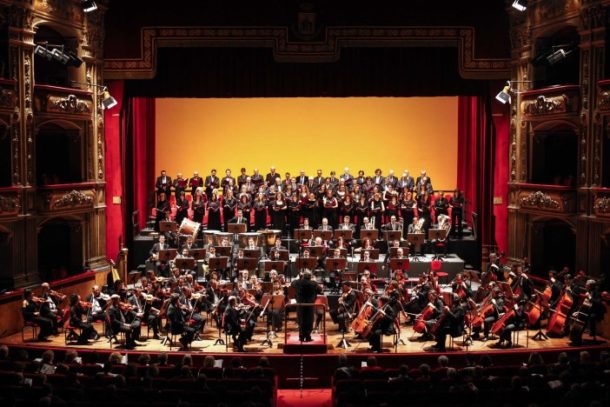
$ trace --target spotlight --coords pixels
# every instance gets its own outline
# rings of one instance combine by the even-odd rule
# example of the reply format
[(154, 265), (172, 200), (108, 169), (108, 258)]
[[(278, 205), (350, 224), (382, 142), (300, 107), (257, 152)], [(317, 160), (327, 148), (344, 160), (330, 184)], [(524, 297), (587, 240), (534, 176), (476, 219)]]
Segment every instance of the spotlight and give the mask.
[[(83, 62), (74, 52), (65, 50), (63, 45), (56, 45), (45, 43), (37, 44), (34, 50), (34, 54), (42, 57), (50, 61), (54, 60), (64, 65), (70, 65), (76, 67), (80, 67)], [(53, 49), (49, 49), (50, 46)]]
[(82, 6), (83, 10), (85, 13), (89, 13), (94, 11), (97, 10), (97, 4), (92, 0), (83, 0), (82, 2)]
[(112, 97), (106, 87), (104, 87), (102, 102), (102, 106), (107, 110), (112, 108), (118, 104), (118, 103), (114, 97)]
[(516, 0), (512, 3), (512, 7), (521, 12), (525, 11), (527, 8), (527, 0)]
[(37, 44), (34, 50), (34, 54), (42, 57), (45, 58), (50, 61), (54, 58), (53, 57), (51, 53), (47, 48)]
[(78, 68), (82, 65), (83, 61), (83, 60), (78, 57), (75, 52), (70, 51), (66, 51), (64, 52), (69, 59), (68, 64)]
[(573, 49), (569, 49), (567, 52), (564, 48), (559, 48), (554, 51), (549, 55), (546, 58), (547, 61), (549, 65), (554, 65), (562, 61), (572, 52), (573, 52)]
[(507, 85), (497, 94), (495, 98), (500, 102), (503, 104), (510, 104), (511, 102), (511, 98), (510, 93), (511, 89), (509, 80), (508, 82), (507, 80)]

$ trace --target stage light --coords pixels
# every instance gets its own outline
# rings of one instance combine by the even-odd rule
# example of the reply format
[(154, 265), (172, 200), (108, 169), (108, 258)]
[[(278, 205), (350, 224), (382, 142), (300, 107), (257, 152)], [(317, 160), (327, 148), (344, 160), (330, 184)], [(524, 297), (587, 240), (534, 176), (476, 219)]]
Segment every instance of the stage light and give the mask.
[(562, 61), (572, 52), (573, 52), (573, 48), (567, 51), (563, 48), (559, 48), (554, 51), (549, 55), (546, 58), (547, 61), (549, 65), (554, 65)]
[(112, 108), (118, 104), (118, 103), (114, 97), (112, 97), (106, 87), (104, 87), (103, 93), (102, 104), (103, 108), (107, 110)]
[(42, 57), (45, 58), (50, 61), (54, 58), (53, 57), (51, 53), (48, 49), (40, 45), (36, 45), (35, 49), (34, 50), (34, 54)]
[(521, 12), (526, 10), (527, 8), (527, 0), (516, 0), (512, 3), (512, 7)]
[(497, 94), (495, 98), (500, 102), (503, 104), (509, 103), (510, 104), (511, 103), (511, 99), (510, 92), (511, 91), (510, 82), (507, 82), (507, 85)]
[(83, 0), (82, 2), (82, 6), (83, 10), (85, 13), (89, 13), (94, 11), (97, 10), (97, 4), (92, 0)]
[(56, 45), (45, 43), (37, 44), (34, 50), (34, 54), (42, 57), (50, 61), (54, 60), (64, 65), (70, 65), (76, 67), (80, 67), (83, 62), (74, 52), (64, 50), (64, 45)]

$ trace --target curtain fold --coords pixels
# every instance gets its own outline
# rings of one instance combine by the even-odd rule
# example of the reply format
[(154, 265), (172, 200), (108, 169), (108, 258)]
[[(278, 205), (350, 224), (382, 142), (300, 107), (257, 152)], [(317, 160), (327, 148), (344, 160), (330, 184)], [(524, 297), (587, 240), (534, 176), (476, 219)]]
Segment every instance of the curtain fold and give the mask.
[[(120, 112), (123, 106), (124, 81), (106, 81), (109, 92), (117, 100), (118, 105), (113, 108), (104, 112), (105, 168), (106, 194), (106, 253), (108, 258), (117, 259), (121, 244), (125, 242), (125, 197), (123, 185), (123, 173), (124, 163), (122, 155), (123, 145), (123, 134), (121, 128)], [(115, 196), (121, 199), (121, 204), (116, 204), (112, 201)]]

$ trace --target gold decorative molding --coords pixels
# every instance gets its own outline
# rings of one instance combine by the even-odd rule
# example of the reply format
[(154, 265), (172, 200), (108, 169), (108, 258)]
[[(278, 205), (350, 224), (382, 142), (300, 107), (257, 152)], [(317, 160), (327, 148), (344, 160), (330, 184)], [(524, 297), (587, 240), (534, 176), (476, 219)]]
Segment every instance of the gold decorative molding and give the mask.
[(554, 210), (559, 209), (560, 205), (558, 201), (554, 199), (549, 195), (541, 191), (536, 191), (528, 194), (524, 196), (520, 197), (520, 202), (522, 206), (539, 208), (540, 209), (550, 209)]
[(610, 217), (610, 195), (606, 196), (597, 195), (594, 201), (593, 208), (594, 212), (597, 216), (604, 217)]
[(542, 95), (537, 96), (535, 100), (526, 100), (521, 103), (521, 109), (523, 114), (530, 115), (545, 115), (561, 113), (567, 113), (570, 109), (570, 105), (568, 95), (563, 94), (559, 96), (546, 97)]
[(165, 47), (259, 47), (272, 49), (274, 59), (278, 62), (333, 62), (339, 60), (341, 48), (348, 47), (458, 47), (459, 74), (466, 79), (502, 79), (510, 76), (510, 59), (475, 58), (475, 28), (467, 26), (421, 27), (400, 26), (396, 27), (355, 26), (353, 27), (325, 27), (323, 41), (297, 41), (289, 40), (289, 27), (145, 27), (141, 28), (140, 43), (141, 52), (139, 57), (122, 59), (105, 59), (104, 64), (105, 79), (149, 79), (155, 77), (158, 49)]
[(64, 96), (49, 94), (46, 101), (46, 112), (61, 113), (90, 114), (92, 111), (92, 101), (78, 98), (76, 95), (71, 94)]
[(44, 199), (40, 202), (42, 206), (40, 210), (47, 211), (51, 211), (73, 209), (92, 208), (94, 205), (95, 192), (92, 190), (76, 190), (74, 189), (69, 191), (61, 190), (49, 192), (44, 195)]
[(12, 216), (17, 215), (21, 206), (20, 199), (18, 194), (13, 192), (13, 193), (0, 194), (0, 216)]

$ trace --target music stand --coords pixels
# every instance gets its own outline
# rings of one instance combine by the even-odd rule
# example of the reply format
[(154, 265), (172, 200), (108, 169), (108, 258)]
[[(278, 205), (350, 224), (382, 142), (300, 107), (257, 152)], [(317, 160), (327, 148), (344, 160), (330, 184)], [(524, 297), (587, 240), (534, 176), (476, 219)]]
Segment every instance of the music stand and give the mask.
[(196, 260), (201, 260), (205, 259), (206, 253), (206, 249), (190, 249), (189, 252), (189, 256), (193, 257)]
[(321, 237), (323, 241), (327, 241), (332, 239), (333, 235), (333, 231), (329, 230), (314, 230), (313, 232), (313, 236), (314, 238)]
[(325, 247), (323, 246), (309, 246), (308, 248), (311, 257), (316, 258), (321, 257), (324, 251)]
[(399, 242), (402, 238), (402, 230), (384, 230), (384, 240), (387, 242), (391, 242), (395, 240), (399, 240)]
[(174, 261), (174, 266), (181, 270), (185, 269), (190, 270), (196, 269), (195, 268), (195, 259), (191, 257), (192, 258), (176, 258)]
[[(268, 293), (264, 293), (261, 301), (261, 305), (264, 308), (269, 308), (269, 310), (278, 310), (284, 308), (285, 304), (285, 300), (284, 295), (272, 295)], [(272, 317), (268, 315), (268, 319), (266, 325), (266, 339), (260, 344), (263, 345), (267, 344), (270, 348), (274, 346), (273, 345), (271, 337), (276, 335), (270, 328), (272, 324)]]
[(362, 251), (368, 251), (369, 253), (370, 258), (375, 260), (379, 259), (379, 249), (374, 248), (372, 249), (366, 249)]
[(227, 226), (227, 232), (235, 234), (244, 233), (247, 231), (247, 224), (243, 223), (228, 223)]
[(296, 262), (298, 271), (299, 270), (307, 269), (310, 270), (314, 270), (317, 264), (317, 259), (314, 257), (310, 257), (306, 258), (302, 257), (297, 257), (297, 262)]
[(295, 240), (309, 240), (311, 239), (313, 235), (313, 231), (310, 229), (295, 229), (293, 235)]
[(260, 248), (255, 248), (257, 249), (243, 249), (244, 251), (244, 256), (247, 257), (251, 258), (258, 259), (261, 257), (261, 252)]
[(405, 271), (409, 270), (410, 266), (410, 262), (408, 258), (391, 258), (390, 261), (390, 269), (393, 270), (401, 270)]
[(177, 232), (178, 228), (178, 226), (176, 222), (172, 221), (160, 221), (159, 224), (159, 231), (162, 232)]
[(397, 251), (399, 248), (403, 249), (403, 255), (406, 257), (408, 257), (410, 253), (410, 251), (408, 247), (390, 247), (389, 250), (388, 255), (390, 258), (397, 257)]
[[(430, 242), (432, 242), (433, 247), (433, 251), (436, 259), (443, 259), (447, 253), (447, 244), (446, 239), (448, 234), (446, 229), (428, 229), (428, 238)], [(437, 252), (437, 248), (434, 242), (443, 244), (445, 251), (445, 255), (439, 255)]]
[(369, 262), (359, 261), (357, 264), (357, 272), (358, 274), (362, 274), (365, 269), (368, 269), (371, 273), (372, 274), (377, 274), (377, 262)]
[(244, 258), (240, 258), (236, 259), (237, 261), (237, 270), (245, 270), (252, 271), (256, 270), (256, 269), (258, 265), (258, 259), (250, 257), (246, 257)]
[(353, 238), (353, 231), (350, 229), (338, 229), (334, 231), (334, 239), (337, 240), (341, 237), (342, 237), (344, 241), (352, 240)]
[[(407, 239), (411, 245), (412, 244), (415, 247), (414, 254), (421, 254), (421, 247), (424, 242), (425, 238), (425, 234), (423, 233), (408, 233), (407, 235)], [(420, 260), (418, 256), (414, 255), (413, 258), (414, 261), (418, 261)]]
[(280, 249), (279, 251), (278, 249), (279, 255), (279, 259), (284, 261), (288, 261), (289, 259), (289, 251), (285, 249)]
[(214, 246), (216, 255), (219, 256), (227, 256), (227, 257), (231, 255), (231, 251), (232, 247), (230, 246)]
[(158, 260), (161, 262), (168, 262), (169, 260), (173, 260), (177, 255), (177, 250), (172, 248), (164, 250), (160, 250), (158, 253)]
[(268, 272), (269, 271), (273, 269), (275, 269), (278, 273), (279, 274), (283, 274), (286, 266), (286, 262), (281, 260), (277, 261), (268, 260), (263, 262), (264, 266), (264, 271)]
[(376, 229), (361, 229), (360, 234), (360, 239), (362, 240), (366, 238), (370, 240), (370, 241), (374, 241), (377, 240), (378, 236), (378, 230)]
[(228, 261), (228, 257), (224, 256), (220, 256), (222, 257), (215, 257), (209, 258), (208, 262), (209, 264), (209, 270), (212, 271), (222, 269), (226, 269), (227, 267)]
[(328, 272), (334, 271), (335, 272), (340, 272), (346, 269), (347, 259), (341, 257), (337, 258), (333, 257), (334, 258), (326, 258), (325, 265)]

